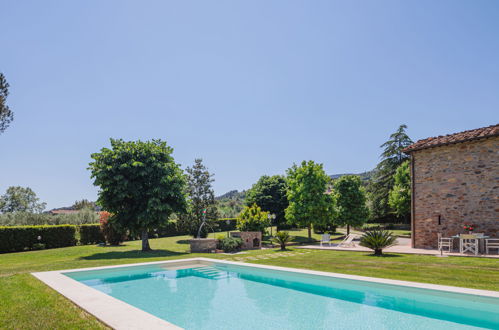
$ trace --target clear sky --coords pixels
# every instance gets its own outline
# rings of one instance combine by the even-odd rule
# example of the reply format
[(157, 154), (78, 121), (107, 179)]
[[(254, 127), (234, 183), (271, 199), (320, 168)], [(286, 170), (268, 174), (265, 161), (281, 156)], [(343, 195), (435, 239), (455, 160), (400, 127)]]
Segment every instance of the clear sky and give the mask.
[(91, 154), (108, 145), (110, 137), (129, 140), (158, 138), (166, 140), (174, 149), (174, 157), (184, 168), (200, 156), (215, 175), (214, 187), (217, 195), (233, 189), (247, 189), (263, 174), (282, 174), (294, 162), (311, 159), (322, 163), (329, 174), (370, 170), (379, 162), (380, 146), (401, 123), (407, 123), (412, 140), (496, 124), (499, 120), (499, 0), (340, 1), (233, 1), (100, 1), (36, 1), (0, 0), (0, 68), (11, 85), (8, 103), (15, 114), (15, 122), (0, 137), (0, 195), (11, 185), (30, 186), (50, 208), (70, 205), (77, 199), (96, 199), (97, 193), (87, 169)]

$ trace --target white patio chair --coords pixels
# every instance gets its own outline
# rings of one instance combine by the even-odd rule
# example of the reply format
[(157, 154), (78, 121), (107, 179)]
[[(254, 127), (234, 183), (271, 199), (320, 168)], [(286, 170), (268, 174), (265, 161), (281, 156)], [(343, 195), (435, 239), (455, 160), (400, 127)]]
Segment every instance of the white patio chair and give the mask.
[(486, 245), (486, 253), (489, 254), (490, 254), (489, 250), (492, 249), (497, 249), (499, 254), (499, 238), (488, 238), (490, 239), (485, 239)]
[(447, 250), (446, 252), (450, 253), (453, 249), (453, 239), (449, 237), (442, 237), (442, 233), (438, 233), (438, 250), (440, 251), (444, 251), (444, 249), (448, 249)]
[(348, 234), (343, 240), (343, 241), (338, 244), (338, 247), (354, 247), (356, 246), (354, 242), (352, 241), (358, 236), (354, 234)]
[(469, 251), (470, 252), (476, 254), (474, 255), (478, 255), (478, 251), (479, 247), (478, 242), (479, 241), (476, 235), (472, 234), (461, 234), (460, 237), (461, 244), (460, 245), (460, 253), (464, 254), (464, 253)]
[(329, 244), (330, 247), (331, 245), (331, 235), (329, 234), (323, 234), (321, 237), (320, 246), (322, 246), (324, 242), (325, 243)]

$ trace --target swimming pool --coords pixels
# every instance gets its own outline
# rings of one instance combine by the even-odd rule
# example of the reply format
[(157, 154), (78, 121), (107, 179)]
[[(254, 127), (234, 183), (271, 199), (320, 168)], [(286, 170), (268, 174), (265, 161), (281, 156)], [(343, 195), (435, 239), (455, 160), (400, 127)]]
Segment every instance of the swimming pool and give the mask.
[(354, 279), (356, 276), (329, 276), (316, 272), (289, 271), (277, 267), (257, 266), (199, 258), (192, 261), (155, 263), (136, 266), (118, 267), (81, 271), (61, 272), (61, 274), (175, 325), (187, 329), (269, 329), (273, 328), (292, 329), (470, 329), (475, 327), (499, 329), (499, 297), (476, 295), (406, 286)]

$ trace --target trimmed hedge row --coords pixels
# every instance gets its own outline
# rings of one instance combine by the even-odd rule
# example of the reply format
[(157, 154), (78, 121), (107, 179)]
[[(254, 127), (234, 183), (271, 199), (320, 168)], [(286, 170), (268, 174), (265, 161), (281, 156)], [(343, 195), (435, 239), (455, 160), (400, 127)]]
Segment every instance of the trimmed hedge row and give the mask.
[[(103, 235), (99, 224), (85, 224), (81, 225), (52, 225), (30, 226), (0, 226), (0, 253), (17, 252), (38, 249), (41, 243), (46, 249), (63, 247), (74, 246), (78, 243), (82, 245), (95, 244), (105, 242), (105, 239)], [(186, 229), (179, 228), (175, 222), (170, 222), (150, 233), (150, 237), (165, 237), (187, 235)], [(226, 219), (220, 219), (216, 221), (217, 226), (216, 231), (228, 231), (235, 230), (237, 222), (235, 218), (228, 218)]]
[(72, 225), (45, 225), (43, 226), (16, 226), (0, 227), (0, 253), (25, 251), (33, 249), (35, 244), (43, 244), (47, 248), (56, 248), (76, 245), (76, 226)]
[(105, 239), (100, 227), (100, 224), (85, 224), (79, 226), (80, 239), (79, 241), (81, 245), (95, 244), (105, 242)]

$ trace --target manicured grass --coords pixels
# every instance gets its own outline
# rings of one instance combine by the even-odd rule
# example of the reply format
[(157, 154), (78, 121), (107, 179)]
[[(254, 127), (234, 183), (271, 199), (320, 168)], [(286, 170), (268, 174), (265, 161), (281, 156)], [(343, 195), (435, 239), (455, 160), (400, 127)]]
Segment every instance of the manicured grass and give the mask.
[(321, 251), (317, 250), (311, 255), (300, 255), (291, 257), (248, 261), (254, 263), (273, 265), (287, 267), (308, 269), (357, 275), (428, 283), (499, 291), (499, 260), (482, 258), (466, 257), (454, 257), (440, 258), (429, 255), (391, 254), (380, 257), (376, 257), (369, 253), (363, 252), (333, 251)]
[[(127, 242), (123, 245), (113, 247), (83, 246), (8, 254), (0, 254), (0, 328), (15, 329), (89, 329), (103, 327), (98, 321), (49, 288), (29, 274), (30, 272), (90, 267), (184, 258), (200, 256), (232, 260), (236, 257), (269, 254), (277, 254), (283, 257), (261, 260), (250, 260), (256, 263), (378, 277), (491, 290), (499, 290), (499, 260), (495, 259), (453, 257), (441, 258), (426, 256), (394, 254), (384, 257), (376, 257), (364, 252), (324, 251), (315, 250), (312, 254), (287, 256), (276, 249), (259, 250), (236, 255), (214, 254), (189, 254), (188, 236), (151, 239), (151, 247), (156, 250), (146, 253), (140, 252), (140, 241)], [(297, 242), (306, 240), (307, 230), (291, 231)], [(314, 234), (315, 239), (321, 236)]]
[[(297, 229), (283, 230), (288, 232), (291, 236), (291, 243), (296, 243), (300, 244), (305, 243), (313, 243), (321, 240), (321, 234), (317, 234), (312, 231), (312, 240), (309, 240), (308, 235), (308, 229)], [(337, 242), (339, 238), (344, 236), (344, 234), (339, 232), (332, 235), (331, 236), (332, 241)], [(262, 243), (266, 243), (266, 244), (270, 243), (270, 237), (266, 235), (263, 239)], [(275, 236), (276, 231), (274, 226), (273, 233)], [(267, 231), (270, 232), (270, 229)]]
[(389, 231), (393, 233), (392, 234), (396, 236), (411, 237), (411, 231), (403, 230), (391, 230)]
[(92, 316), (85, 312), (62, 296), (29, 274), (26, 273), (13, 276), (5, 276), (0, 278), (0, 328), (5, 329), (104, 329), (108, 328)]

